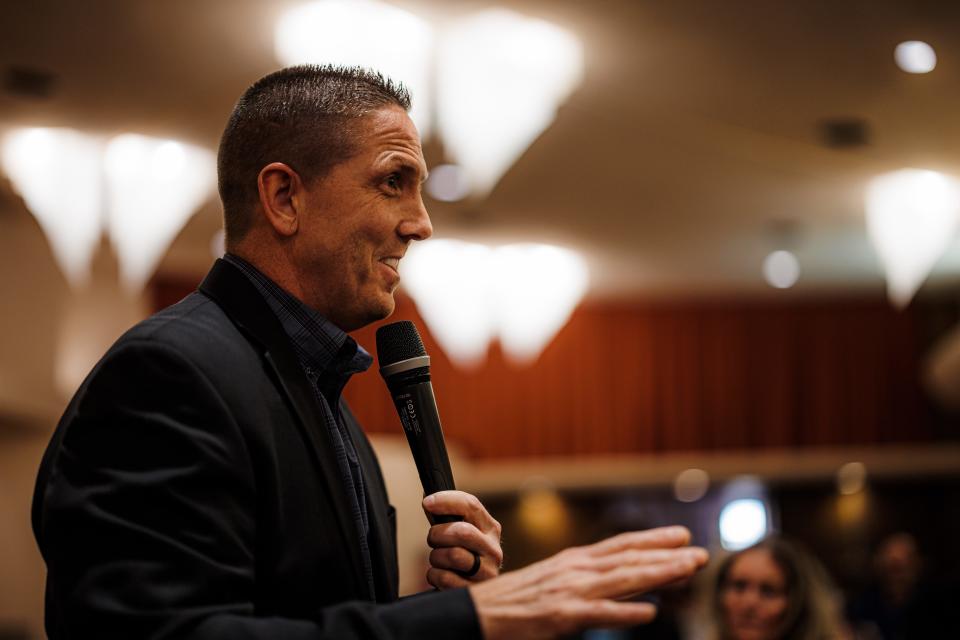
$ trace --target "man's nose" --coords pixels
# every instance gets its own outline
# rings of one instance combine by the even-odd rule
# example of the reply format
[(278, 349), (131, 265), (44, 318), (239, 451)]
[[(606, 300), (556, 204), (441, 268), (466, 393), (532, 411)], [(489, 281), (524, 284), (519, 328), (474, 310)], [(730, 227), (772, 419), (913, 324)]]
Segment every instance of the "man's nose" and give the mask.
[(400, 224), (398, 228), (398, 234), (408, 240), (424, 240), (430, 237), (433, 233), (433, 229), (431, 221), (422, 198), (418, 197), (415, 205), (410, 213)]

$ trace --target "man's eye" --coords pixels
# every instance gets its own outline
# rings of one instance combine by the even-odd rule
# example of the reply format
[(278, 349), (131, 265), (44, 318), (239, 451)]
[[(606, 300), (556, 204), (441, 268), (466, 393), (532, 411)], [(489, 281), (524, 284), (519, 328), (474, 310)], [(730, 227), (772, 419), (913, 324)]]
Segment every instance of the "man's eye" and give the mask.
[(386, 180), (386, 185), (392, 190), (399, 190), (401, 186), (400, 176), (396, 174), (391, 174)]

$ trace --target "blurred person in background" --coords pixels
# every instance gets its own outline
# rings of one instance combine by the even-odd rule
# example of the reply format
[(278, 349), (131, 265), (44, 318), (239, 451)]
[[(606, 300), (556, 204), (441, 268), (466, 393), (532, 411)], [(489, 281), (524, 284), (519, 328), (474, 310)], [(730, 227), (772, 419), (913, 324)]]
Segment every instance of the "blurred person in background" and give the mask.
[(848, 606), (848, 617), (858, 637), (864, 640), (897, 640), (915, 638), (957, 637), (959, 624), (956, 615), (948, 616), (948, 603), (944, 593), (940, 593), (924, 579), (923, 562), (916, 539), (909, 533), (899, 532), (882, 539), (874, 555), (874, 583)]
[(817, 560), (783, 538), (771, 537), (749, 548), (732, 554), (722, 560), (713, 574), (709, 574), (703, 585), (704, 627), (692, 636), (698, 640), (705, 638), (712, 640), (821, 640), (847, 637), (842, 626), (829, 577)]

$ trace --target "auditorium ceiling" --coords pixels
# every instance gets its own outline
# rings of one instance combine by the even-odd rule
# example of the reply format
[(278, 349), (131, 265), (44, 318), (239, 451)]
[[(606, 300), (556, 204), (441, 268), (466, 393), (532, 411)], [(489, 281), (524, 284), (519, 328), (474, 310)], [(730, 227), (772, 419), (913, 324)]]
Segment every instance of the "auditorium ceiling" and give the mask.
[[(453, 204), (427, 200), (438, 235), (470, 238), (543, 240), (581, 249), (590, 261), (596, 295), (750, 294), (791, 296), (812, 292), (883, 292), (883, 274), (865, 231), (862, 192), (872, 176), (904, 167), (930, 168), (960, 177), (960, 5), (951, 2), (871, 0), (784, 2), (763, 1), (504, 0), (497, 5), (554, 22), (581, 38), (586, 56), (584, 83), (560, 109), (554, 124), (533, 143), (487, 197)], [(36, 0), (3, 3), (0, 24), (0, 69), (6, 89), (0, 93), (0, 130), (24, 125), (65, 126), (108, 134), (130, 131), (178, 139), (212, 148), (235, 99), (250, 82), (279, 66), (273, 50), (273, 26), (281, 12), (298, 3), (255, 0)], [(212, 198), (179, 234), (160, 270), (181, 275), (202, 274), (210, 260), (210, 240), (219, 225), (219, 207)], [(795, 251), (803, 274), (789, 293), (768, 288), (761, 275), (762, 259), (780, 247)], [(931, 74), (911, 75), (896, 68), (893, 48), (903, 40), (924, 40), (935, 48), (939, 64)], [(396, 1), (396, 5), (438, 21), (491, 6), (484, 2)], [(936, 265), (928, 287), (948, 287), (960, 281), (960, 241)], [(425, 144), (429, 166), (443, 161), (443, 146), (435, 139)], [(849, 125), (831, 138), (826, 127), (832, 122)]]

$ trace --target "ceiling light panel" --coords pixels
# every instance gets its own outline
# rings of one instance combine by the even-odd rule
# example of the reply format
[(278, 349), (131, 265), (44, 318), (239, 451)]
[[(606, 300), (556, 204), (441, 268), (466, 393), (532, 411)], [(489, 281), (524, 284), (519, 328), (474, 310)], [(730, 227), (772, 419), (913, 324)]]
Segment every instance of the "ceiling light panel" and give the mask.
[(904, 169), (876, 177), (868, 184), (865, 201), (868, 234), (885, 270), (889, 299), (898, 307), (906, 306), (954, 238), (960, 218), (960, 184), (955, 179), (934, 171), (914, 169)]
[(391, 5), (371, 0), (324, 0), (292, 8), (282, 15), (275, 28), (275, 50), (278, 60), (285, 65), (308, 64), (331, 64), (363, 67), (377, 70), (393, 80), (404, 83), (412, 94), (411, 116), (424, 140), (429, 136), (431, 127), (430, 76), (433, 36), (431, 27), (425, 20)]
[(438, 54), (437, 106), (439, 128), (447, 151), (468, 175), (472, 193), (484, 196), (543, 131), (551, 125), (560, 106), (581, 83), (584, 71), (583, 49), (580, 40), (554, 24), (501, 9), (491, 9), (467, 17), (450, 26), (441, 37)]
[(133, 134), (123, 134), (110, 140), (106, 148), (104, 163), (108, 202), (106, 224), (108, 233), (119, 257), (122, 282), (130, 290), (139, 290), (152, 274), (173, 240), (199, 207), (212, 195), (216, 180), (216, 162), (213, 154), (208, 150), (174, 141)]
[(100, 241), (102, 212), (101, 189), (101, 171), (102, 139), (67, 128), (29, 128), (12, 131), (3, 141), (2, 162), (4, 171), (43, 230), (57, 263), (72, 286), (86, 285), (93, 254)]

